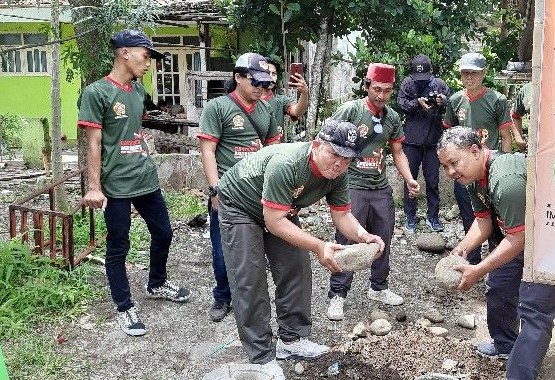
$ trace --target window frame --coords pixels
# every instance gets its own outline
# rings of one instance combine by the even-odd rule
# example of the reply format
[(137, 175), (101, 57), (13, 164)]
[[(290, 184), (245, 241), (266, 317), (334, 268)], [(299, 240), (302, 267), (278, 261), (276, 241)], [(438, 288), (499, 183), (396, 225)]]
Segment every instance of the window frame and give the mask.
[[(20, 54), (21, 72), (1, 71), (1, 61), (0, 63), (0, 77), (21, 76), (51, 76), (51, 65), (52, 67), (51, 50), (50, 45), (43, 46), (39, 46), (31, 48), (17, 50)], [(44, 51), (46, 55), (46, 71), (34, 72), (36, 71), (28, 72), (28, 66), (27, 55), (30, 50), (34, 56), (34, 51), (36, 48), (39, 52), (39, 57), (41, 57)], [(24, 35), (43, 34), (39, 32), (22, 32), (4, 31), (0, 33), (1, 35), (8, 34), (19, 34), (23, 43), (24, 41)], [(18, 45), (0, 45), (1, 49), (6, 50), (11, 48), (18, 47)]]

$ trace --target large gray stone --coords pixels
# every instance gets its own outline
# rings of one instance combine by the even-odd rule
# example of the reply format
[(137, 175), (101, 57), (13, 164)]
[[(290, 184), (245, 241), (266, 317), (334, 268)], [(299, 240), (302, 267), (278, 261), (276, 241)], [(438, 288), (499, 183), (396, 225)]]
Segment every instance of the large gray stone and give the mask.
[(169, 189), (180, 190), (184, 188), (206, 189), (207, 184), (201, 162), (200, 155), (196, 154), (181, 154), (175, 153), (173, 154), (155, 154), (151, 156), (156, 164), (158, 169), (158, 174), (160, 185), (163, 189)]
[(342, 271), (358, 271), (369, 268), (376, 257), (380, 247), (377, 243), (371, 243), (369, 244), (363, 243), (348, 245), (345, 249), (336, 251), (335, 250), (334, 257), (338, 265), (341, 267)]
[(454, 269), (455, 266), (460, 265), (469, 264), (466, 260), (460, 256), (456, 255), (448, 255), (440, 260), (436, 265), (435, 270), (435, 276), (438, 282), (444, 287), (448, 289), (454, 289), (460, 284), (462, 275), (461, 272)]
[(425, 251), (434, 252), (440, 252), (444, 250), (445, 246), (445, 241), (439, 233), (435, 232), (429, 233), (421, 233), (416, 242), (417, 247), (421, 250)]

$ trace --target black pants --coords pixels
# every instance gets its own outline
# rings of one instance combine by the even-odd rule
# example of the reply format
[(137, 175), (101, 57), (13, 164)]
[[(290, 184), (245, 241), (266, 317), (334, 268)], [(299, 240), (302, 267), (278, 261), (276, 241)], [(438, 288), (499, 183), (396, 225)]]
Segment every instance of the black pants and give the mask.
[(105, 265), (112, 298), (117, 307), (117, 311), (125, 311), (131, 308), (133, 304), (131, 297), (129, 282), (126, 273), (125, 260), (130, 247), (129, 236), (131, 221), (131, 205), (132, 203), (146, 223), (151, 236), (149, 277), (147, 285), (151, 288), (161, 286), (167, 278), (166, 265), (173, 234), (165, 202), (159, 189), (151, 193), (131, 198), (109, 198), (104, 215), (107, 228), (106, 253)]
[[(438, 216), (440, 202), (439, 191), (439, 162), (436, 147), (431, 147), (403, 144), (403, 150), (407, 158), (412, 176), (417, 179), (419, 172), (420, 165), (422, 165), (423, 174), (425, 179), (426, 188), (427, 214), (428, 218), (437, 218)], [(416, 216), (417, 206), (417, 198), (410, 199), (407, 186), (404, 186), (404, 212), (407, 217), (412, 217)]]

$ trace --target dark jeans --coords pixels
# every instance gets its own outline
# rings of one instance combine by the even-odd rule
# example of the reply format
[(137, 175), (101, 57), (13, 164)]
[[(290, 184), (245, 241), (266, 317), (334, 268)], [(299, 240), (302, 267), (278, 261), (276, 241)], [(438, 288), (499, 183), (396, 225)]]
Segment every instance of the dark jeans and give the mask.
[(520, 300), (518, 308), (519, 316), (521, 320), (521, 330), (511, 352), (507, 364), (506, 376), (508, 380), (534, 380), (539, 375), (543, 360), (549, 347), (553, 329), (553, 321), (555, 317), (555, 286), (535, 283), (522, 282), (520, 286)]
[(105, 263), (107, 276), (113, 301), (117, 306), (117, 311), (126, 311), (134, 305), (132, 301), (129, 283), (126, 273), (125, 260), (130, 247), (129, 236), (131, 221), (131, 203), (146, 223), (151, 236), (149, 276), (147, 286), (151, 288), (161, 286), (167, 278), (166, 265), (173, 235), (165, 202), (160, 189), (151, 193), (131, 198), (108, 198), (107, 206), (104, 213), (107, 230), (106, 251), (106, 258)]
[[(462, 185), (455, 181), (454, 184), (454, 192), (455, 198), (459, 208), (464, 230), (466, 234), (473, 223), (475, 218), (471, 203), (466, 187)], [(481, 262), (481, 247), (479, 246), (472, 251), (468, 253), (467, 260), (472, 264), (477, 264)]]
[(494, 342), (495, 348), (502, 353), (510, 353), (518, 334), (518, 321), (517, 308), (519, 296), (519, 289), (522, 279), (524, 258), (524, 254), (522, 253), (514, 259), (489, 273), (486, 282), (486, 291), (487, 323), (489, 332)]
[[(439, 191), (439, 162), (436, 147), (429, 147), (403, 144), (403, 149), (408, 161), (411, 173), (414, 179), (418, 177), (420, 165), (422, 165), (423, 174), (425, 179), (426, 188), (427, 214), (428, 218), (437, 218), (438, 216), (440, 202)], [(409, 198), (409, 192), (407, 186), (404, 186), (404, 212), (407, 217), (412, 217), (416, 216), (417, 206), (417, 198)]]
[(212, 262), (214, 277), (216, 281), (216, 285), (213, 289), (213, 296), (215, 301), (220, 302), (231, 302), (231, 295), (222, 248), (218, 214), (218, 210), (212, 208), (211, 199), (209, 196), (208, 201), (208, 211), (210, 218), (210, 238), (212, 246)]
[[(390, 245), (393, 233), (395, 221), (394, 205), (392, 195), (392, 188), (389, 186), (383, 189), (365, 190), (351, 189), (349, 192), (351, 200), (351, 211), (353, 215), (368, 232), (380, 236), (384, 242), (385, 246), (384, 252), (381, 257), (373, 262), (371, 268), (370, 285), (373, 290), (383, 290), (388, 289), (388, 277), (390, 270), (389, 260), (390, 250)], [(351, 288), (354, 272), (337, 272), (330, 275), (330, 289), (327, 296), (332, 299), (336, 294), (346, 298), (348, 292)], [(336, 231), (336, 241), (340, 244), (346, 245), (355, 243), (346, 238), (338, 231)]]

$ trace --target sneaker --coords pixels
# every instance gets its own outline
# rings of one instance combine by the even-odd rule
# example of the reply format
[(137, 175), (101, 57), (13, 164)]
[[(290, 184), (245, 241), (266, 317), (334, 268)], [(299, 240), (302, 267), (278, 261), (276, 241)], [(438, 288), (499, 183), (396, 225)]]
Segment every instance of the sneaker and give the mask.
[[(283, 369), (281, 367), (275, 359), (265, 364), (255, 364), (251, 363), (245, 364), (231, 364), (226, 368), (210, 374), (210, 379), (230, 379), (237, 380), (256, 379), (265, 378), (273, 380), (285, 380)], [(203, 378), (204, 379), (208, 379), (208, 375)]]
[(400, 296), (388, 289), (380, 290), (377, 291), (370, 288), (367, 293), (369, 299), (381, 302), (385, 304), (396, 306), (403, 304), (404, 299)]
[(480, 356), (493, 359), (507, 360), (509, 356), (509, 353), (502, 353), (497, 350), (492, 342), (481, 342), (483, 343), (478, 343), (476, 347), (476, 351)]
[(146, 334), (146, 328), (144, 324), (140, 319), (137, 314), (137, 310), (134, 306), (129, 309), (125, 311), (119, 312), (117, 316), (117, 321), (122, 331), (131, 336), (141, 336)]
[(147, 297), (152, 298), (161, 298), (177, 302), (183, 302), (188, 300), (191, 295), (191, 291), (185, 287), (181, 287), (176, 283), (168, 279), (161, 286), (154, 288), (149, 288), (147, 284), (145, 286)]
[(316, 358), (328, 352), (329, 351), (329, 347), (315, 343), (306, 338), (300, 338), (299, 340), (288, 344), (284, 343), (281, 339), (277, 339), (276, 350), (276, 358), (281, 360), (286, 359), (293, 359), (308, 360)]
[(339, 295), (335, 295), (334, 297), (330, 299), (330, 302), (327, 311), (327, 315), (328, 319), (335, 321), (339, 321), (343, 319), (344, 317), (343, 307), (345, 299)]
[(210, 311), (210, 316), (211, 320), (215, 322), (219, 322), (225, 318), (230, 312), (232, 309), (229, 302), (215, 301)]
[(442, 229), (444, 229), (442, 224), (437, 217), (433, 217), (431, 218), (427, 218), (426, 223), (434, 232), (439, 232), (444, 230)]
[(414, 234), (416, 229), (417, 223), (417, 218), (414, 216), (407, 216), (405, 226), (405, 231), (409, 234)]

